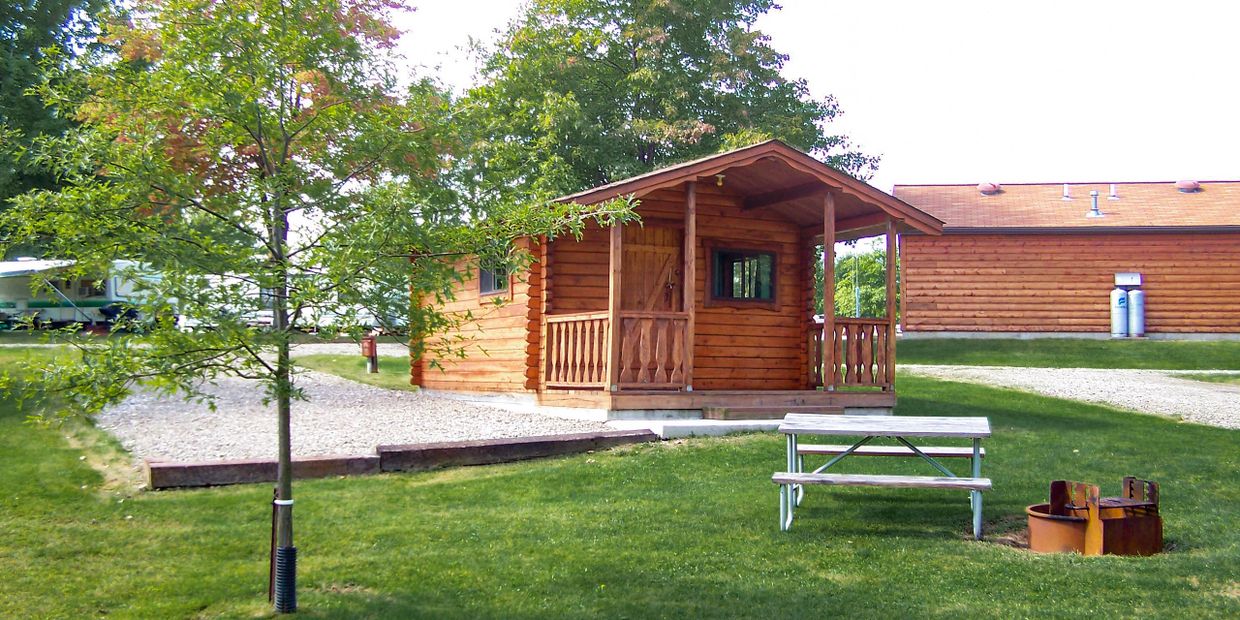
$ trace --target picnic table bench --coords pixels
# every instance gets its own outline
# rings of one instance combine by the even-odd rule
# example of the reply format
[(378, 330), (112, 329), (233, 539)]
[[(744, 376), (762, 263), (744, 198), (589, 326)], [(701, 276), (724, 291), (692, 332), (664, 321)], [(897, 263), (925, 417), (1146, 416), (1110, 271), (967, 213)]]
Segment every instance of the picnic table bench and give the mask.
[[(981, 477), (980, 469), (984, 451), (980, 445), (980, 439), (990, 436), (989, 419), (980, 417), (868, 416), (801, 414), (792, 413), (786, 416), (778, 431), (786, 435), (788, 471), (774, 473), (772, 480), (780, 486), (780, 528), (785, 531), (790, 530), (795, 509), (802, 501), (807, 485), (892, 487), (897, 488), (940, 488), (969, 490), (973, 516), (973, 536), (981, 540), (982, 492), (992, 489), (991, 480)], [(871, 456), (920, 457), (941, 472), (943, 476), (874, 475), (823, 473), (848, 456)], [(954, 437), (972, 439), (972, 447), (934, 446), (915, 446), (909, 438)], [(850, 445), (812, 444), (801, 445), (798, 438), (802, 435), (821, 436), (861, 436), (860, 440)], [(970, 458), (972, 473), (971, 477), (958, 477), (935, 458)], [(835, 457), (809, 473), (804, 471), (804, 455), (827, 455)], [(902, 446), (866, 446), (877, 437), (891, 437)]]

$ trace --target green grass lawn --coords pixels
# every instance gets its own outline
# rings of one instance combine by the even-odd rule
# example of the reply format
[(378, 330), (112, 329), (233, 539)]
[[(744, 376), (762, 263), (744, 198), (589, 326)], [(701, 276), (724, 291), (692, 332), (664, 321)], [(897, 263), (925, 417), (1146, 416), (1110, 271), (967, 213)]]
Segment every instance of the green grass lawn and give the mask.
[[(1093, 480), (1114, 494), (1123, 474), (1160, 480), (1169, 553), (1150, 558), (1040, 556), (992, 542), (971, 542), (967, 494), (940, 490), (811, 489), (790, 533), (777, 528), (777, 490), (768, 477), (783, 464), (783, 440), (772, 433), (667, 442), (555, 459), (435, 472), (307, 481), (296, 484), (301, 616), (310, 618), (783, 617), (822, 618), (850, 614), (868, 617), (1237, 617), (1240, 606), (1240, 433), (980, 386), (901, 376), (899, 414), (986, 415), (995, 429), (983, 474), (995, 480), (984, 510), (991, 541), (1022, 528), (1024, 505), (1045, 500), (1048, 480), (1063, 477)], [(110, 445), (89, 428), (30, 426), (10, 405), (0, 406), (0, 617), (251, 617), (264, 615), (271, 489), (268, 485), (133, 494), (92, 467)], [(882, 467), (933, 474), (912, 461), (845, 460), (843, 472), (875, 472)]]
[(1240, 341), (1183, 341), (1060, 339), (912, 339), (899, 341), (897, 361), (901, 364), (932, 364), (1000, 366), (1208, 370), (1215, 369), (1240, 370)]
[(1207, 382), (1240, 385), (1240, 374), (1222, 373), (1192, 373), (1190, 374), (1177, 375), (1184, 378)]
[(294, 357), (294, 363), (299, 366), (336, 375), (351, 380), (389, 389), (416, 391), (416, 387), (410, 385), (410, 364), (408, 356), (379, 356), (379, 373), (368, 373), (366, 369), (366, 359), (360, 355), (340, 355), (315, 354)]
[(55, 356), (68, 356), (77, 355), (76, 350), (69, 347), (50, 347), (13, 345), (0, 347), (0, 372), (12, 369), (14, 364), (32, 362), (39, 362)]
[(46, 333), (36, 331), (22, 330), (0, 330), (0, 344), (10, 345), (23, 344), (32, 344), (45, 342), (46, 337)]

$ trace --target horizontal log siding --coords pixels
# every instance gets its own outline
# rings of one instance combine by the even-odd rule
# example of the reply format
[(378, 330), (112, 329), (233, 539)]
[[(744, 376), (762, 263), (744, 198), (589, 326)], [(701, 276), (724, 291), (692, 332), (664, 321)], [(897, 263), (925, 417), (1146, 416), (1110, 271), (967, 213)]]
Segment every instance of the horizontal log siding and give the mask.
[[(474, 319), (451, 331), (428, 338), (428, 351), (423, 363), (423, 386), (430, 389), (472, 392), (527, 392), (537, 389), (541, 300), (538, 265), (534, 264), (529, 272), (515, 275), (510, 282), (511, 295), (480, 297), (476, 261), (469, 266), (473, 277), (455, 288), (455, 300), (441, 306), (445, 312), (461, 315), (472, 311)], [(439, 342), (452, 342), (453, 348), (459, 348), (455, 341), (464, 336), (465, 359), (452, 356), (436, 357), (432, 351)], [(537, 253), (537, 245), (521, 239), (518, 244)], [(433, 368), (430, 363), (437, 358), (444, 369)], [(496, 296), (508, 300), (501, 305), (495, 305)]]
[[(724, 194), (713, 184), (701, 183), (697, 188), (696, 332), (694, 336), (694, 390), (764, 389), (772, 390), (801, 388), (802, 315), (800, 287), (808, 285), (798, 262), (798, 227), (767, 210), (741, 211), (740, 199)], [(712, 239), (723, 241), (726, 245), (738, 248), (773, 248), (778, 251), (779, 265), (776, 280), (778, 309), (751, 307), (704, 307), (708, 254), (701, 242)], [(654, 192), (642, 198), (637, 212), (645, 219), (671, 222), (684, 221), (684, 188), (676, 187)]]
[(553, 274), (549, 283), (548, 314), (565, 314), (598, 311), (606, 311), (608, 307), (609, 232), (592, 223), (584, 231), (579, 240), (571, 236), (556, 238), (549, 246)]
[(902, 236), (902, 254), (905, 270), (904, 327), (911, 331), (1109, 332), (1109, 292), (1113, 289), (1115, 272), (1141, 272), (1146, 296), (1146, 333), (1240, 333), (1240, 234), (978, 235)]

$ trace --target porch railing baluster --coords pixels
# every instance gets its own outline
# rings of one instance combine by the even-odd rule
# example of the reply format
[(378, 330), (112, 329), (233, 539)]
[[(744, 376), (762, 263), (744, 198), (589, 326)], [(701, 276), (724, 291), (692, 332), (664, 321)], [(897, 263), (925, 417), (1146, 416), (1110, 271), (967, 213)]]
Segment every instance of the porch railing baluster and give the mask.
[[(836, 317), (834, 328), (831, 333), (825, 333), (821, 324), (812, 325), (808, 332), (810, 375), (809, 379), (812, 387), (821, 387), (825, 385), (890, 388), (894, 374), (887, 351), (888, 340), (894, 337), (889, 322), (884, 318), (856, 318)], [(833, 366), (827, 367), (823, 359), (826, 347), (834, 347)]]

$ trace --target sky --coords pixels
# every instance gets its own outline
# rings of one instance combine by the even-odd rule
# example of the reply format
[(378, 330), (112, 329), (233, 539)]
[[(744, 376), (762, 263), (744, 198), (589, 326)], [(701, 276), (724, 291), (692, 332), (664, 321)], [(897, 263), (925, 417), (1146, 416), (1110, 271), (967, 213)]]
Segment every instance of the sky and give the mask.
[[(764, 16), (756, 26), (771, 37), (773, 48), (790, 56), (783, 75), (806, 80), (813, 96), (835, 95), (844, 111), (830, 131), (848, 136), (859, 150), (883, 157), (872, 185), (889, 192), (894, 184), (1151, 181), (1240, 179), (1240, 84), (1234, 64), (1240, 56), (1240, 3), (1183, 0), (1173, 3), (1099, 1), (1079, 2), (935, 2), (782, 0), (783, 9)], [(407, 31), (400, 48), (412, 63), (438, 67), (443, 80), (460, 88), (469, 83), (474, 67), (461, 49), (470, 37), (485, 40), (516, 15), (519, 3), (512, 0), (427, 0), (398, 23)]]

